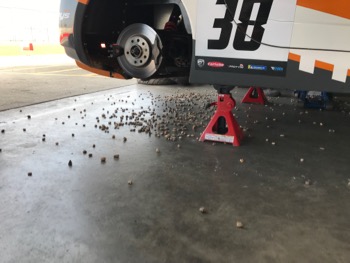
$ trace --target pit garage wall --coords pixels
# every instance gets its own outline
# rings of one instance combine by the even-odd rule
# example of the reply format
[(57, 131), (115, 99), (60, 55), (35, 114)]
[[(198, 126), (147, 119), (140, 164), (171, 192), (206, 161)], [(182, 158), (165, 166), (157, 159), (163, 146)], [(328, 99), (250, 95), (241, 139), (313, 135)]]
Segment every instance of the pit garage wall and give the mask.
[[(190, 81), (196, 83), (205, 83), (247, 86), (255, 86), (292, 89), (311, 90), (325, 90), (333, 92), (350, 92), (350, 52), (308, 51), (310, 50), (290, 49), (285, 65), (286, 69), (284, 76), (278, 76), (278, 74), (268, 74), (271, 76), (264, 76), (261, 71), (249, 72), (247, 68), (251, 65), (256, 65), (265, 66), (270, 70), (272, 66), (280, 70), (280, 65), (264, 61), (264, 65), (259, 64), (257, 60), (245, 60), (229, 61), (232, 63), (227, 63), (227, 59), (220, 56), (204, 57), (197, 54), (196, 58), (193, 58), (192, 64)], [(296, 9), (295, 20), (290, 43), (290, 47), (303, 47), (310, 48), (327, 49), (331, 48), (341, 50), (350, 51), (350, 17), (344, 17), (344, 13), (339, 11), (339, 15), (333, 14), (338, 12), (333, 8), (332, 13), (320, 3), (325, 1), (318, 1), (315, 7), (316, 1), (303, 1), (298, 1), (298, 5)], [(208, 66), (208, 62), (217, 62), (222, 63), (225, 65), (217, 64), (219, 67)], [(234, 73), (230, 72), (229, 66), (241, 67)], [(203, 59), (205, 62), (205, 67), (200, 67)], [(341, 0), (336, 0), (341, 8), (340, 2), (347, 4)], [(243, 63), (244, 70), (241, 69)]]

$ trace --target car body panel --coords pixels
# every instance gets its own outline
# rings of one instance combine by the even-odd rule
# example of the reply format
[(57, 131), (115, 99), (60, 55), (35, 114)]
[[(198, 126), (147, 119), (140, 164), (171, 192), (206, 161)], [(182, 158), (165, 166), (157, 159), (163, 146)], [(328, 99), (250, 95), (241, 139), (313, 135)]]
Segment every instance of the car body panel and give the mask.
[[(188, 71), (190, 82), (227, 85), (270, 87), (283, 89), (316, 90), (335, 92), (350, 92), (350, 15), (348, 11), (350, 7), (350, 3), (345, 0), (336, 0), (331, 2), (326, 0), (214, 0), (155, 0), (153, 1), (142, 1), (152, 4), (175, 4), (179, 6), (183, 14), (187, 32), (192, 35), (193, 45), (191, 66)], [(114, 68), (103, 66), (103, 62), (92, 62), (85, 48), (84, 37), (84, 23), (89, 5), (98, 0), (62, 0), (60, 14), (61, 44), (65, 47), (67, 54), (91, 71), (95, 68), (103, 75), (115, 77), (123, 77), (117, 64)], [(229, 37), (222, 38), (221, 34), (223, 29), (220, 25), (227, 15), (230, 20), (231, 11), (235, 11), (230, 25), (224, 21)], [(215, 43), (219, 45), (209, 51), (209, 42)], [(239, 47), (239, 41), (246, 49)]]

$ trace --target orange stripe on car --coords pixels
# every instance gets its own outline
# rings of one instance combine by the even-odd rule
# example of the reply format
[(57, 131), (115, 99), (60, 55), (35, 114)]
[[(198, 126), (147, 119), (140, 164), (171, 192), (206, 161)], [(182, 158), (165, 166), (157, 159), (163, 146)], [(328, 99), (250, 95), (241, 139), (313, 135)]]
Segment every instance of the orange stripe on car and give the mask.
[(99, 75), (121, 79), (125, 79), (122, 75), (114, 72), (111, 73), (111, 72), (105, 70), (97, 69), (93, 68), (82, 63), (78, 61), (76, 61), (77, 66), (83, 69)]
[(84, 5), (88, 5), (90, 0), (77, 0), (78, 2), (84, 4)]
[(300, 62), (300, 55), (295, 54), (293, 53), (289, 53), (289, 58), (288, 56), (289, 60), (292, 60), (297, 62)]
[(296, 5), (312, 9), (326, 13), (349, 19), (350, 19), (350, 1), (348, 0), (298, 0)]
[[(333, 72), (334, 70), (334, 65), (332, 64), (317, 60), (315, 62), (315, 67), (321, 69)], [(301, 58), (301, 56), (293, 53), (289, 53), (289, 60), (290, 60), (301, 63), (300, 62)], [(350, 76), (350, 68), (348, 71), (348, 75)]]
[(324, 62), (316, 60), (315, 63), (315, 67), (329, 71), (333, 72), (334, 68), (334, 66), (335, 65)]
[(350, 70), (349, 68), (347, 76), (348, 75), (350, 78)]

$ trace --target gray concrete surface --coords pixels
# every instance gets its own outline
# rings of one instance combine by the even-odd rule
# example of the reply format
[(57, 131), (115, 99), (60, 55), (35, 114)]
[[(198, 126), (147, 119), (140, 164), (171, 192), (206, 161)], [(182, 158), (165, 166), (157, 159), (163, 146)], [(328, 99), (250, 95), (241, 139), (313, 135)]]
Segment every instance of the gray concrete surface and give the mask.
[(122, 80), (106, 78), (83, 70), (77, 67), (74, 61), (65, 55), (36, 55), (32, 56), (0, 57), (0, 111), (34, 104), (68, 97), (78, 95), (124, 86), (137, 83), (135, 80)]
[[(197, 139), (212, 112), (203, 110), (205, 103), (216, 99), (216, 94), (210, 87), (148, 86), (134, 84), (129, 86), (0, 112), (0, 181), (0, 262), (223, 262), (350, 262), (350, 174), (349, 151), (350, 144), (349, 103), (341, 103), (341, 110), (326, 112), (298, 108), (293, 97), (270, 98), (271, 105), (263, 106), (237, 103), (235, 114), (246, 131), (241, 147), (208, 142), (200, 143)], [(114, 130), (114, 122), (119, 123), (122, 115), (131, 116), (133, 111), (146, 121), (155, 118), (151, 135), (129, 131), (135, 127), (126, 124)], [(160, 125), (173, 135), (173, 128), (188, 127), (186, 132), (174, 142), (166, 140), (165, 136), (156, 137)], [(246, 90), (236, 89), (233, 96), (239, 101)], [(236, 221), (243, 222), (243, 229), (236, 228)], [(76, 82), (81, 77), (72, 77), (66, 81)], [(83, 150), (93, 154), (92, 159), (83, 154)], [(206, 215), (199, 211), (200, 207), (206, 207)], [(101, 163), (101, 157), (106, 157), (106, 163)], [(58, 79), (45, 76), (53, 82)], [(102, 124), (110, 128), (103, 131)], [(116, 154), (120, 155), (120, 159), (113, 159)], [(71, 159), (73, 167), (67, 166)]]

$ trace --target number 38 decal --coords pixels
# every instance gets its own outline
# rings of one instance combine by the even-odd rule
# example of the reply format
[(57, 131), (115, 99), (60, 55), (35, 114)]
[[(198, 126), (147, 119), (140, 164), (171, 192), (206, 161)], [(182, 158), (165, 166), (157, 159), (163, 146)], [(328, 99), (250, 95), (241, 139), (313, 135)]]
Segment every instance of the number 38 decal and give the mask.
[[(233, 47), (235, 50), (250, 51), (256, 51), (260, 46), (265, 30), (263, 26), (267, 23), (273, 2), (273, 0), (243, 0), (242, 9), (239, 15), (239, 19), (240, 23), (237, 23), (237, 29), (234, 36)], [(216, 5), (227, 5), (226, 12), (224, 18), (216, 18), (214, 22), (213, 28), (217, 28), (221, 29), (220, 37), (216, 40), (208, 40), (208, 49), (225, 49), (228, 47), (232, 32), (234, 17), (231, 16), (237, 13), (238, 0), (225, 0), (217, 0)], [(259, 4), (256, 20), (252, 20), (253, 9), (255, 4)], [(251, 35), (249, 37), (249, 41), (245, 41), (249, 26), (253, 27)]]

